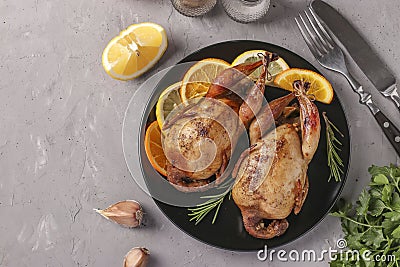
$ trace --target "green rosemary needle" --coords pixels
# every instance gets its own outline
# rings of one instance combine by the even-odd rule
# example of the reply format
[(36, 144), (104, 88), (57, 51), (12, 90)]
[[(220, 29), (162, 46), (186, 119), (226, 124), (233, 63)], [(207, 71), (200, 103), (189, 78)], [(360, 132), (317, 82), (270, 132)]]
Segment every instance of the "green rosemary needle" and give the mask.
[(340, 131), (329, 119), (325, 112), (322, 113), (326, 126), (327, 149), (328, 165), (330, 169), (330, 175), (328, 181), (329, 182), (333, 176), (336, 182), (341, 181), (341, 176), (343, 173), (343, 162), (338, 153), (341, 150), (339, 146), (342, 146), (342, 144), (335, 135), (335, 132), (339, 134), (343, 137), (344, 136)]
[(189, 213), (188, 216), (191, 217), (189, 221), (195, 221), (195, 225), (196, 225), (201, 222), (204, 217), (213, 210), (216, 209), (214, 215), (212, 222), (212, 224), (214, 224), (221, 206), (226, 196), (229, 194), (229, 200), (231, 196), (231, 181), (227, 180), (229, 181), (225, 181), (222, 185), (220, 185), (219, 189), (223, 189), (226, 188), (226, 190), (220, 194), (208, 196), (203, 196), (200, 198), (205, 199), (209, 199), (203, 203), (196, 205), (196, 207), (192, 208), (188, 208)]

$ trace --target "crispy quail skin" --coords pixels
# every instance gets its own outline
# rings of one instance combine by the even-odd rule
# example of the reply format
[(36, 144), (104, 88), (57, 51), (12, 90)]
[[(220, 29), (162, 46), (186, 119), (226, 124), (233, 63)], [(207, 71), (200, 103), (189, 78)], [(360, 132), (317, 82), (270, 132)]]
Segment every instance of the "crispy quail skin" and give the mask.
[[(237, 179), (232, 191), (233, 199), (241, 211), (245, 228), (249, 234), (258, 238), (269, 239), (283, 234), (289, 226), (286, 219), (293, 210), (295, 214), (299, 213), (307, 195), (308, 189), (308, 181), (307, 172), (308, 166), (318, 146), (320, 135), (320, 122), (318, 110), (314, 103), (305, 95), (305, 84), (295, 84), (296, 94), (291, 94), (275, 100), (270, 103), (272, 113), (273, 119), (260, 116), (250, 127), (250, 135), (253, 139), (252, 147), (244, 152), (235, 169), (233, 175)], [(265, 122), (270, 124), (275, 120), (279, 120), (284, 112), (288, 103), (295, 97), (299, 100), (300, 118), (281, 120), (291, 122), (280, 125), (274, 131), (263, 133), (260, 129), (269, 129)], [(269, 225), (265, 224), (264, 219), (272, 220)]]
[[(261, 109), (264, 98), (265, 82), (269, 63), (278, 58), (276, 54), (266, 52), (260, 61), (253, 63), (244, 63), (222, 71), (212, 83), (205, 98), (176, 112), (172, 117), (167, 119), (163, 127), (163, 149), (169, 161), (167, 165), (167, 180), (179, 190), (185, 192), (199, 191), (207, 189), (215, 175), (216, 186), (222, 182), (223, 175), (229, 162), (232, 151), (235, 147), (239, 136), (244, 133), (254, 117)], [(247, 76), (262, 65), (262, 71), (256, 83), (252, 82)], [(239, 95), (245, 95), (243, 99)]]

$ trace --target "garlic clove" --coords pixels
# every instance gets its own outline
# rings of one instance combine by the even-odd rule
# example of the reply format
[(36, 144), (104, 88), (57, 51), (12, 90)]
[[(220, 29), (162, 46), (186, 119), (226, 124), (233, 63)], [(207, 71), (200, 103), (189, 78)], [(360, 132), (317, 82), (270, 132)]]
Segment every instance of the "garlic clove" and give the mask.
[(143, 210), (141, 206), (137, 201), (131, 200), (124, 201), (118, 202), (114, 204), (103, 210), (97, 209), (93, 209), (98, 213), (107, 219), (112, 221), (120, 225), (127, 227), (132, 228), (140, 226), (143, 218)]
[(136, 247), (134, 248), (133, 248), (128, 252), (124, 258), (124, 267), (145, 267), (147, 264), (150, 252), (146, 248), (140, 247)]

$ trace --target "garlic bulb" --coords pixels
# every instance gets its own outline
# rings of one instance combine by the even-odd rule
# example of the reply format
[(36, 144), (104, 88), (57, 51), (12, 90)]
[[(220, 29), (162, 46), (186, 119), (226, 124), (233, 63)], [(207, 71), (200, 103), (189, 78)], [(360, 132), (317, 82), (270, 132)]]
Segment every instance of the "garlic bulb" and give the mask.
[(107, 219), (112, 221), (120, 225), (131, 228), (137, 227), (141, 225), (142, 219), (144, 214), (141, 205), (137, 201), (131, 200), (124, 201), (118, 202), (114, 204), (103, 210), (97, 209), (93, 209), (98, 213)]
[(149, 252), (146, 248), (140, 247), (137, 247), (133, 248), (128, 252), (124, 258), (124, 263), (123, 267), (145, 267), (147, 264), (149, 256)]

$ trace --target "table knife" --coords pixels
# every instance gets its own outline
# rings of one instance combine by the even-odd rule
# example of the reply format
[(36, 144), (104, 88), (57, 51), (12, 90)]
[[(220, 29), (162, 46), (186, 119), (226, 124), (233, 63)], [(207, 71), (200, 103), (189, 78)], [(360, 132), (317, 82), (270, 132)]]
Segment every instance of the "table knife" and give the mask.
[(328, 4), (320, 0), (316, 0), (311, 3), (312, 9), (322, 20), (347, 50), (356, 63), (368, 78), (381, 93), (386, 97), (390, 97), (400, 110), (400, 98), (397, 91), (396, 80), (395, 78), (378, 56), (364, 39), (341, 14)]

